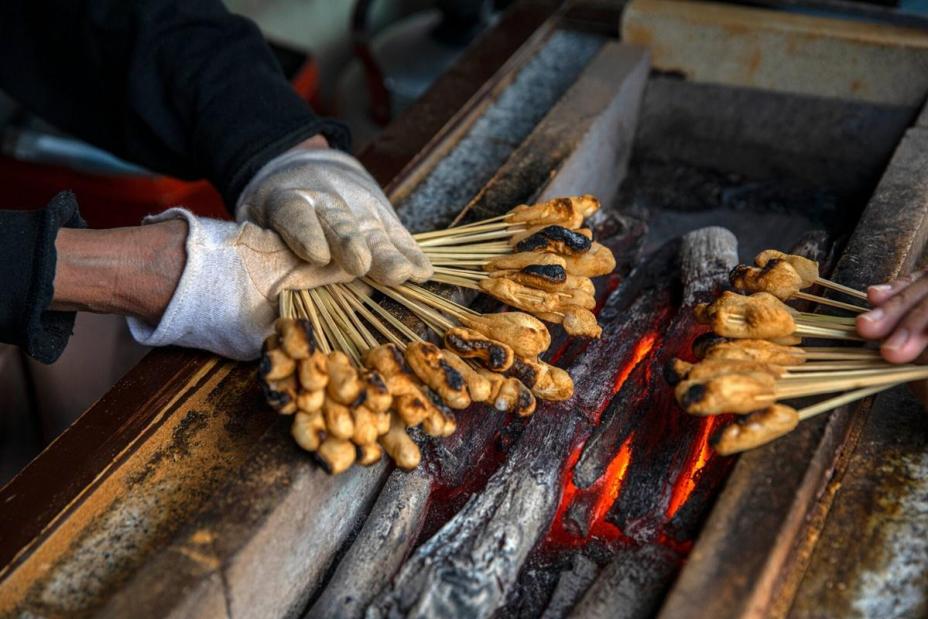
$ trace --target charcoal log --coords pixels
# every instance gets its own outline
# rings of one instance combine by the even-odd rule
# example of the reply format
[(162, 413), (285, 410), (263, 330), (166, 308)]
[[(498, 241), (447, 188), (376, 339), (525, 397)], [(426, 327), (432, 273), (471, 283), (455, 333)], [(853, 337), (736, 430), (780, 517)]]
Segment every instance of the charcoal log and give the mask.
[(621, 549), (611, 563), (604, 568), (596, 580), (569, 615), (573, 619), (645, 619), (655, 616), (663, 599), (679, 568), (681, 560), (673, 551), (655, 544), (628, 549)]
[(665, 279), (650, 276), (656, 272), (674, 272), (677, 256), (675, 243), (655, 253), (648, 268), (643, 268), (605, 301), (610, 320), (605, 323), (603, 338), (589, 344), (584, 353), (574, 358), (570, 370), (579, 398), (539, 408), (503, 467), (491, 477), (482, 493), (471, 499), (448, 523), (418, 549), (403, 566), (390, 587), (377, 597), (367, 611), (368, 618), (412, 616), (425, 618), (489, 617), (505, 603), (508, 591), (515, 582), (529, 553), (547, 530), (560, 499), (563, 465), (569, 450), (581, 431), (586, 432), (612, 394), (612, 387), (624, 367), (613, 360), (631, 358), (641, 334), (662, 329), (669, 300)]
[(320, 596), (307, 614), (307, 618), (353, 618), (363, 616), (364, 610), (378, 592), (377, 585), (387, 582), (399, 568), (412, 542), (416, 539), (424, 521), (431, 482), (428, 474), (421, 467), (409, 472), (396, 470), (392, 473), (359, 533), (343, 558)]
[[(663, 340), (673, 345), (685, 340), (692, 327), (692, 305), (710, 300), (720, 288), (726, 285), (729, 271), (738, 263), (737, 239), (728, 229), (714, 226), (695, 230), (683, 236), (678, 246), (680, 271), (679, 278), (683, 287), (683, 304)], [(604, 413), (600, 424), (587, 441), (582, 454), (574, 470), (574, 484), (581, 488), (589, 487), (602, 476), (621, 444), (638, 425), (650, 421), (641, 419), (633, 413), (639, 409), (643, 394), (650, 394), (665, 387), (660, 372), (649, 372), (653, 378), (649, 386), (635, 379), (645, 371), (640, 368), (626, 383)], [(635, 470), (645, 462), (636, 452), (629, 475), (635, 475)], [(674, 440), (663, 440), (664, 444), (686, 453)], [(662, 281), (671, 282), (678, 279), (663, 273)], [(645, 493), (659, 498), (650, 488)], [(687, 427), (698, 422), (690, 422)]]
[(598, 576), (599, 568), (595, 562), (581, 554), (577, 554), (573, 557), (571, 569), (562, 572), (546, 608), (541, 616), (541, 619), (561, 619), (567, 616), (571, 610), (586, 592)]

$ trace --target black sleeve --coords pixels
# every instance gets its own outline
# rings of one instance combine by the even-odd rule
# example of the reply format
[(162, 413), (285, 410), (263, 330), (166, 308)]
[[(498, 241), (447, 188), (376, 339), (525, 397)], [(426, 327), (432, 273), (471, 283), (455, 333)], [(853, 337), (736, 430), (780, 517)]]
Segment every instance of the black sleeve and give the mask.
[(62, 192), (55, 196), (45, 209), (29, 211), (0, 211), (0, 318), (0, 342), (17, 345), (34, 358), (46, 363), (54, 362), (63, 351), (73, 330), (75, 313), (48, 310), (52, 300), (56, 263), (55, 240), (60, 227), (82, 228), (86, 226), (79, 213), (76, 198), (69, 192)]
[(231, 206), (246, 183), (264, 163), (304, 139), (322, 132), (338, 148), (348, 149), (348, 130), (338, 122), (318, 118), (289, 85), (255, 24), (228, 12), (219, 0), (5, 0), (0, 3), (0, 87), (40, 117), (82, 139), (155, 171), (183, 178), (209, 178)]

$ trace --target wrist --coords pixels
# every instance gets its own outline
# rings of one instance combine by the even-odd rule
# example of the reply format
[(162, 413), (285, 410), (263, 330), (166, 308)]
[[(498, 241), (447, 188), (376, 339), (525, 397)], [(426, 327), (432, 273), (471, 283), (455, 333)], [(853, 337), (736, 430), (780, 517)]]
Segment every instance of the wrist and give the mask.
[(291, 152), (299, 150), (324, 149), (327, 149), (331, 147), (326, 137), (322, 134), (318, 134), (303, 141), (289, 149), (287, 152)]
[(151, 225), (105, 230), (61, 229), (56, 240), (57, 259), (52, 310), (79, 310), (135, 316), (151, 324), (156, 324), (170, 301), (184, 268), (186, 257), (184, 245), (188, 226), (181, 220), (173, 220)]

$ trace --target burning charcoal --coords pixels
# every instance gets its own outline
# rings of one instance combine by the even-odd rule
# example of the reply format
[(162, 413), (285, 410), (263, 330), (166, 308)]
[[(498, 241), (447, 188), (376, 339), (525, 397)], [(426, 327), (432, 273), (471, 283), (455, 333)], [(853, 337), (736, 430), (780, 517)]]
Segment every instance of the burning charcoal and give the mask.
[(572, 557), (571, 569), (562, 572), (541, 619), (560, 619), (566, 616), (592, 584), (598, 575), (599, 568), (595, 562), (581, 554), (577, 554)]

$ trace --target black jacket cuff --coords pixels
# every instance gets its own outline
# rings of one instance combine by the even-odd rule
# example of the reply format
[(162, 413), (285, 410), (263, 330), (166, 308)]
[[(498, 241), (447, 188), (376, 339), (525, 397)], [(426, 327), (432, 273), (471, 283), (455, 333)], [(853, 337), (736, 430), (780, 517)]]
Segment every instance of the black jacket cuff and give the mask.
[(84, 228), (86, 224), (80, 216), (76, 198), (72, 192), (61, 192), (52, 199), (45, 209), (34, 211), (0, 211), (0, 290), (4, 290), (4, 297), (0, 302), (0, 341), (19, 346), (29, 355), (44, 363), (54, 362), (62, 353), (73, 331), (75, 313), (49, 310), (53, 297), (57, 255), (55, 245), (58, 230), (63, 227)]

